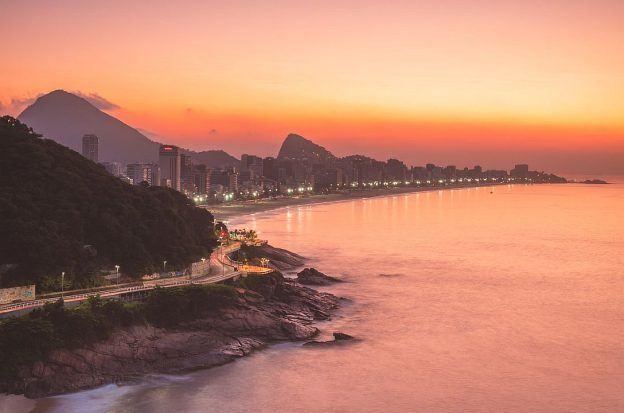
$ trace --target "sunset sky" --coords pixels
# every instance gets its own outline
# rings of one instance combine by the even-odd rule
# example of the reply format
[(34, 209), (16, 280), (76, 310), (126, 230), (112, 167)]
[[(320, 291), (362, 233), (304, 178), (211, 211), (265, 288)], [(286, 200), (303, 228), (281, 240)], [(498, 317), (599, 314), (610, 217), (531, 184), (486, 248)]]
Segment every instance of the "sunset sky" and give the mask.
[(196, 149), (224, 149), (237, 156), (246, 152), (274, 156), (283, 138), (292, 131), (314, 140), (339, 155), (361, 153), (382, 159), (397, 157), (413, 165), (430, 161), (461, 166), (479, 163), (485, 167), (505, 167), (524, 160), (536, 168), (566, 173), (624, 174), (624, 0), (462, 1), (236, 1), (228, 2), (190, 1), (0, 1), (2, 52), (0, 67), (0, 112), (16, 115), (38, 95), (58, 88), (93, 96), (106, 111), (158, 140)]

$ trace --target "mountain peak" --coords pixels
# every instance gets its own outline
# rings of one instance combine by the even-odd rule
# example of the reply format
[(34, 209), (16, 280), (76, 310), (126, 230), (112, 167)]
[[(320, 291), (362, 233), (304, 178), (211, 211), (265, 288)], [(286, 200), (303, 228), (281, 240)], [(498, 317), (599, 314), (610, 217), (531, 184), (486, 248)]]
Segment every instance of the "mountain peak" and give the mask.
[(333, 154), (323, 147), (306, 138), (298, 134), (290, 133), (283, 142), (278, 155), (278, 158), (285, 158), (297, 160), (309, 160), (324, 161), (336, 158)]
[(32, 105), (25, 109), (20, 116), (20, 117), (31, 108), (38, 105), (53, 104), (74, 105), (78, 107), (82, 106), (91, 110), (97, 108), (85, 99), (77, 95), (61, 89), (57, 89), (46, 94), (39, 96)]
[[(159, 143), (151, 140), (136, 129), (99, 109), (86, 99), (78, 95), (61, 89), (57, 89), (41, 96), (18, 116), (19, 120), (29, 126), (36, 132), (76, 151), (81, 152), (83, 134), (95, 134), (100, 138), (99, 149), (100, 161), (116, 161), (124, 163), (146, 161), (157, 162)], [(204, 163), (210, 167), (237, 166), (239, 161), (225, 152), (211, 151), (196, 152), (189, 151), (195, 162)]]
[(76, 151), (80, 152), (82, 144), (82, 136), (86, 134), (94, 134), (100, 137), (100, 161), (115, 161), (128, 162), (148, 160), (153, 161), (157, 159), (158, 153), (158, 144), (150, 140), (135, 129), (100, 110), (84, 98), (64, 90), (58, 89), (41, 96), (17, 117), (22, 122), (33, 128), (33, 130), (47, 138), (52, 139)]
[(285, 141), (289, 141), (287, 140), (293, 141), (297, 141), (297, 140), (301, 141), (312, 142), (300, 135), (293, 133), (289, 133), (286, 138)]

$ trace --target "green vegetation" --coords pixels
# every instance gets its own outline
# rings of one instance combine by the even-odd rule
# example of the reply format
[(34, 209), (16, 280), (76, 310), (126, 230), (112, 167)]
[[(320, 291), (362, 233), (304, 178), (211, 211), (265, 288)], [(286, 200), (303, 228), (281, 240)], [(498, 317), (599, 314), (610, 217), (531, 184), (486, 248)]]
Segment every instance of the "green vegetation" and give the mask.
[(87, 287), (97, 285), (96, 276), (101, 268), (110, 269), (119, 264), (122, 273), (135, 277), (160, 269), (166, 259), (168, 268), (181, 268), (208, 255), (216, 244), (213, 225), (213, 216), (207, 211), (196, 207), (182, 194), (168, 188), (158, 187), (132, 186), (107, 173), (102, 166), (51, 140), (42, 139), (27, 126), (8, 116), (0, 117), (0, 141), (2, 152), (0, 161), (0, 287), (34, 283), (43, 291), (60, 290), (60, 272), (65, 271), (66, 289)]
[(246, 277), (242, 278), (238, 281), (238, 285), (239, 285), (243, 288), (257, 292), (260, 291), (269, 284), (268, 281), (268, 277), (265, 275), (253, 275), (251, 274)]
[(107, 339), (115, 328), (147, 323), (162, 327), (173, 327), (182, 322), (189, 321), (208, 315), (212, 311), (235, 302), (237, 295), (236, 289), (231, 286), (212, 284), (210, 285), (194, 285), (166, 289), (158, 288), (150, 292), (145, 302), (135, 302), (127, 303), (116, 300), (104, 300), (99, 297), (93, 297), (78, 307), (65, 308), (62, 301), (46, 305), (22, 317), (9, 319), (0, 324), (0, 381), (11, 380), (22, 366), (28, 366), (37, 361), (45, 359), (51, 350), (62, 348), (76, 348)]
[(202, 316), (208, 314), (212, 311), (235, 301), (237, 293), (234, 287), (220, 284), (210, 284), (208, 285), (193, 285), (186, 287), (171, 289), (158, 288), (150, 293), (144, 305), (144, 312), (148, 321), (153, 324), (160, 327), (172, 327), (182, 322), (191, 320)]

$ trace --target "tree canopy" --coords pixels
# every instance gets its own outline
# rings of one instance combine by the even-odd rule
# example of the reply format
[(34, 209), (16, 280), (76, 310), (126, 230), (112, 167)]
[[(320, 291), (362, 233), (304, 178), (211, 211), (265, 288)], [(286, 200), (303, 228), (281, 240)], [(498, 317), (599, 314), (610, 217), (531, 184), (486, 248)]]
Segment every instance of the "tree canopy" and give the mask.
[(64, 272), (74, 288), (87, 286), (97, 270), (120, 265), (122, 273), (137, 277), (162, 267), (163, 260), (167, 260), (169, 268), (181, 267), (208, 255), (216, 244), (213, 225), (214, 217), (207, 211), (196, 207), (186, 196), (169, 188), (157, 187), (133, 186), (109, 174), (102, 166), (51, 140), (43, 139), (31, 129), (12, 117), (4, 116), (0, 120), (0, 287), (33, 283), (46, 289)]

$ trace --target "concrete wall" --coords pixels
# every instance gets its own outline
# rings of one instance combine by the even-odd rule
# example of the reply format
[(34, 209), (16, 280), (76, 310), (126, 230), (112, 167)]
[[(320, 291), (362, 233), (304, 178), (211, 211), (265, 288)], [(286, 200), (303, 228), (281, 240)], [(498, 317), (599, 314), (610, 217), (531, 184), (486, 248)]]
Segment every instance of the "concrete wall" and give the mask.
[(208, 259), (204, 261), (200, 261), (192, 263), (189, 269), (191, 277), (205, 275), (209, 273), (210, 265), (210, 260)]
[(31, 285), (27, 286), (23, 286), (11, 288), (0, 289), (0, 304), (8, 304), (13, 302), (17, 300), (26, 301), (30, 301), (35, 299), (35, 285)]

